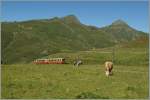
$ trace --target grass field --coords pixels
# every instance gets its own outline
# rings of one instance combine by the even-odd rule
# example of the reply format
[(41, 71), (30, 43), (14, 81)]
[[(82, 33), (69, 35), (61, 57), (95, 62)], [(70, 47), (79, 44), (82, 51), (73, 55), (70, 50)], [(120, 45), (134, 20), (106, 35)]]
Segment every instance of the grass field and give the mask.
[[(56, 65), (35, 65), (31, 63), (27, 64), (22, 64), (2, 65), (1, 69), (2, 73), (2, 98), (13, 99), (11, 98), (28, 99), (26, 98), (33, 99), (48, 99), (52, 98), (59, 99), (68, 99), (81, 98), (98, 99), (96, 98), (103, 99), (119, 99), (126, 98), (133, 99), (131, 98), (138, 99), (147, 99), (148, 97), (148, 49), (141, 48), (132, 48), (128, 49), (120, 48), (115, 50), (115, 60), (113, 72), (113, 75), (109, 77), (105, 77), (104, 66), (104, 62), (109, 59), (112, 59), (112, 54), (111, 49), (105, 49), (87, 51), (59, 53), (48, 56), (43, 58), (60, 57), (65, 57), (68, 64)], [(77, 57), (82, 58), (83, 64), (79, 68), (75, 68), (71, 62)]]
[(147, 65), (148, 67), (149, 62), (149, 58), (148, 53), (149, 55), (148, 48), (120, 48), (116, 47), (114, 50), (114, 57), (112, 57), (113, 53), (112, 52), (113, 48), (96, 49), (96, 50), (85, 51), (73, 52), (59, 53), (53, 54), (42, 58), (50, 58), (61, 57), (66, 58), (66, 62), (70, 64), (72, 64), (75, 59), (79, 57), (79, 59), (81, 59), (82, 60), (84, 64), (104, 64), (104, 62), (110, 60), (114, 59), (114, 63), (118, 65), (134, 65), (132, 66), (137, 65)]
[(109, 77), (106, 77), (104, 71), (104, 66), (102, 65), (82, 65), (78, 68), (74, 68), (73, 65), (68, 64), (66, 65), (39, 65), (25, 64), (23, 65), (19, 64), (17, 65), (3, 65), (2, 68), (2, 98), (44, 98), (42, 99), (51, 98), (58, 98), (56, 99), (65, 98), (148, 98), (148, 66), (119, 66), (115, 65), (113, 70), (114, 72), (113, 76)]

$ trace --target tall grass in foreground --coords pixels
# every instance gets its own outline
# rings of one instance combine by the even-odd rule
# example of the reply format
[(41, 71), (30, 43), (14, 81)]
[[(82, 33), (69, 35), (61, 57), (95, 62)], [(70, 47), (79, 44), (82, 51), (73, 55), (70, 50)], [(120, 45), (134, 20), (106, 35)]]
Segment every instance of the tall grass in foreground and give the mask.
[(36, 99), (40, 98), (41, 99), (48, 99), (52, 98), (59, 99), (67, 98), (71, 99), (78, 98), (90, 98), (88, 99), (95, 98), (100, 98), (98, 99), (105, 98), (111, 98), (113, 99), (126, 98), (133, 99), (131, 98), (138, 99), (146, 99), (148, 96), (148, 66), (125, 66), (115, 65), (113, 71), (113, 76), (109, 77), (106, 77), (104, 71), (104, 66), (95, 64), (91, 65), (82, 65), (78, 68), (74, 68), (73, 65), (68, 64), (60, 65), (43, 65), (23, 64), (19, 64), (17, 65), (2, 65), (2, 98), (12, 99), (13, 98), (25, 99), (29, 98)]

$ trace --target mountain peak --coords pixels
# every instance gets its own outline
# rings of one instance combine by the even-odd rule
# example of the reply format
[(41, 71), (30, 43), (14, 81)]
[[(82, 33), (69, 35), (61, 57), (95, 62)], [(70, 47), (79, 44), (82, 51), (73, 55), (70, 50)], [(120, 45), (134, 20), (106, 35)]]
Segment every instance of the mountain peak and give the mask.
[(69, 15), (64, 17), (69, 18), (76, 18), (74, 19), (78, 18), (74, 15)]
[(62, 18), (61, 18), (64, 22), (71, 23), (75, 23), (73, 22), (77, 23), (81, 23), (80, 22), (76, 16), (74, 15), (69, 15), (67, 16), (66, 16)]
[(121, 19), (119, 19), (115, 21), (111, 24), (114, 25), (128, 25), (126, 22)]

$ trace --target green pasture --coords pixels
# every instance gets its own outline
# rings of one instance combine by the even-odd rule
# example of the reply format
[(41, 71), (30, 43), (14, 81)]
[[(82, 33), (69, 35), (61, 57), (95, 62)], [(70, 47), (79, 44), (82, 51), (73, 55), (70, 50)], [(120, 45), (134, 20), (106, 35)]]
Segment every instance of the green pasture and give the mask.
[(77, 68), (72, 65), (73, 64), (53, 65), (44, 65), (24, 64), (18, 64), (14, 65), (2, 65), (1, 69), (2, 71), (2, 98), (9, 99), (15, 98), (22, 99), (32, 98), (33, 99), (55, 99), (68, 99), (81, 98), (98, 99), (96, 98), (103, 99), (110, 99), (108, 98), (115, 99), (128, 98), (133, 99), (131, 98), (138, 99), (147, 99), (148, 97), (148, 66), (131, 66), (115, 65), (113, 71), (113, 75), (109, 77), (106, 77), (104, 71), (104, 66), (102, 65), (96, 64), (86, 65), (82, 65)]
[(72, 64), (75, 59), (81, 59), (84, 64), (104, 64), (105, 61), (112, 60), (114, 61), (114, 64), (121, 65), (148, 65), (149, 63), (149, 58), (148, 54), (149, 56), (148, 48), (121, 48), (115, 47), (117, 48), (110, 48), (98, 49), (86, 51), (73, 52), (59, 53), (58, 53), (43, 57), (44, 58), (50, 58), (61, 57), (66, 59), (66, 63)]
[[(104, 66), (104, 62), (108, 60), (112, 60), (112, 52), (113, 48), (106, 48), (102, 49), (99, 49), (87, 51), (73, 52), (69, 52), (67, 51), (63, 53), (58, 53), (43, 57), (44, 58), (62, 57), (66, 59), (67, 64), (55, 65), (54, 64), (50, 65), (36, 65), (31, 63), (27, 64), (23, 64), (1, 65), (1, 72), (2, 72), (1, 76), (2, 86), (1, 84), (2, 90), (2, 98), (9, 99), (15, 98), (24, 99), (65, 99), (93, 99), (125, 99), (147, 99), (148, 97), (148, 61), (149, 63), (148, 49), (140, 48), (115, 48), (114, 57), (114, 64), (113, 75), (109, 77), (105, 77)], [(84, 64), (77, 68), (73, 66), (73, 61), (77, 58), (82, 60)]]

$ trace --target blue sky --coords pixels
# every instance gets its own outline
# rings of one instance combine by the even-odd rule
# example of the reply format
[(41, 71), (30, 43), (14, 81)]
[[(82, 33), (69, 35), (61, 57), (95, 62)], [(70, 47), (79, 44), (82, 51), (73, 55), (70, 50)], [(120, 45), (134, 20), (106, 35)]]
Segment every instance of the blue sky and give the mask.
[(6, 2), (2, 2), (2, 21), (19, 21), (35, 19), (47, 19), (58, 16), (58, 17), (62, 17), (64, 16), (73, 14), (74, 15), (84, 24), (97, 26), (98, 27), (102, 27), (110, 24), (114, 21), (118, 19), (121, 19), (128, 23), (130, 26), (134, 28), (142, 31), (147, 32), (149, 31), (148, 27), (149, 23), (148, 14), (148, 1), (122, 1), (124, 2), (118, 1), (106, 1), (108, 2), (100, 1), (87, 2), (81, 1), (75, 2), (71, 2), (61, 1), (63, 2), (41, 1), (36, 2), (34, 1), (26, 1), (22, 2), (16, 1), (10, 2), (12, 1), (4, 1)]

